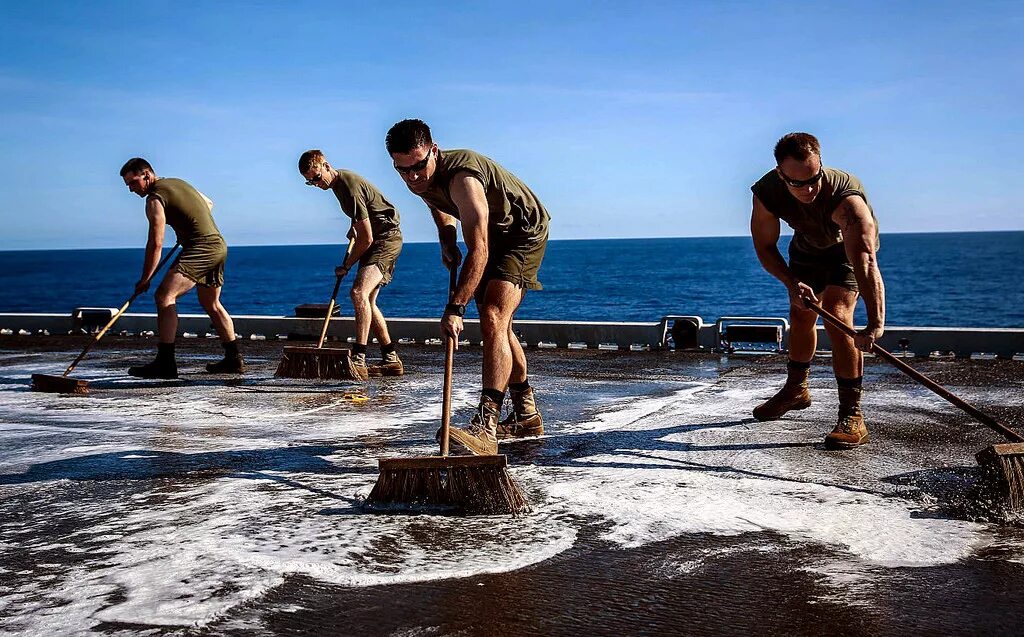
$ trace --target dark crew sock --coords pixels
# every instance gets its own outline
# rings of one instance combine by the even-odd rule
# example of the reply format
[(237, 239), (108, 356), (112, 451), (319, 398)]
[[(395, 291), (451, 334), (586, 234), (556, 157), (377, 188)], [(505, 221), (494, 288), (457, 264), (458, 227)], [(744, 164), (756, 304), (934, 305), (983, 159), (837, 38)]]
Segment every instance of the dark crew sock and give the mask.
[(396, 350), (396, 348), (393, 342), (388, 342), (390, 343), (380, 345), (382, 356), (386, 356)]
[(175, 356), (175, 343), (158, 343), (157, 359), (169, 359), (173, 360)]
[(842, 388), (848, 388), (861, 389), (863, 382), (863, 376), (851, 379), (841, 378), (843, 377), (836, 376), (837, 385)]
[(240, 356), (238, 339), (237, 338), (231, 341), (222, 343), (225, 353), (225, 358), (236, 358)]
[(496, 404), (500, 406), (504, 400), (504, 392), (500, 390), (491, 388), (484, 388), (482, 391), (482, 395), (492, 400)]
[(787, 363), (787, 369), (794, 370), (806, 370), (810, 368), (810, 362), (805, 362), (795, 361), (790, 359)]
[(355, 355), (361, 355), (359, 354), (365, 355), (367, 348), (367, 343), (356, 343), (352, 345), (352, 354)]
[(528, 379), (527, 379), (520, 383), (509, 383), (509, 389), (513, 391), (521, 393), (525, 391), (530, 388), (530, 384)]

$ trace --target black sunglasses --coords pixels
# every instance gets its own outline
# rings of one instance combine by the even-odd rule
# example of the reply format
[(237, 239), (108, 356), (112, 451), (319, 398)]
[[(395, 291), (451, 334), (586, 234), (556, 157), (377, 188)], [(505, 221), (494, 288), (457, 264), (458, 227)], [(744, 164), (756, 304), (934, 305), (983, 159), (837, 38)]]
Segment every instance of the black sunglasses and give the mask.
[(808, 179), (802, 180), (797, 180), (789, 178), (782, 172), (781, 168), (778, 169), (778, 173), (784, 182), (791, 187), (796, 188), (800, 188), (810, 186), (816, 184), (823, 176), (823, 167), (820, 167), (818, 173), (814, 176)]
[(433, 148), (431, 148), (426, 156), (420, 161), (408, 166), (402, 166), (394, 165), (395, 169), (400, 173), (404, 175), (424, 170), (427, 166), (433, 152)]
[(318, 172), (316, 176), (312, 178), (305, 181), (306, 185), (315, 186), (319, 183), (323, 181), (322, 171)]

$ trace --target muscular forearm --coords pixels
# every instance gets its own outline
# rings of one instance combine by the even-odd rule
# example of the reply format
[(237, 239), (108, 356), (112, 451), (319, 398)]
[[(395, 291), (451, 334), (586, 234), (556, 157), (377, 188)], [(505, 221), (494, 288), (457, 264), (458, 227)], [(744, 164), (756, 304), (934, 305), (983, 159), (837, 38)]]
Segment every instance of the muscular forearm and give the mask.
[(759, 260), (765, 270), (774, 277), (780, 281), (788, 288), (792, 287), (797, 281), (775, 244), (770, 246), (757, 247), (756, 252)]
[(145, 281), (149, 280), (155, 273), (158, 264), (160, 259), (162, 248), (162, 243), (154, 239), (150, 238), (147, 243), (142, 272), (140, 280)]
[(449, 247), (457, 245), (457, 231), (455, 225), (442, 224), (438, 226), (438, 235), (439, 241), (442, 247)]
[(482, 279), (486, 267), (487, 257), (486, 250), (477, 249), (467, 252), (459, 278), (455, 294), (452, 302), (463, 305), (468, 304), (473, 297)]
[(885, 296), (883, 280), (877, 262), (875, 254), (870, 252), (862, 255), (852, 263), (860, 293), (864, 299), (869, 327), (882, 328), (885, 324)]
[(345, 260), (343, 266), (348, 270), (355, 266), (366, 251), (369, 249), (373, 242), (373, 238), (366, 236), (358, 236), (356, 238), (351, 252)]

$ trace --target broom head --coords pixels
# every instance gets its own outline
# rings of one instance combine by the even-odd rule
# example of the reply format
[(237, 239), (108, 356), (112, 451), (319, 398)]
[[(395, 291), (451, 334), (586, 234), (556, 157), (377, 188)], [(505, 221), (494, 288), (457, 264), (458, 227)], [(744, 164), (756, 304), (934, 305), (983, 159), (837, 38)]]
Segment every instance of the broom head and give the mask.
[(379, 478), (364, 504), (366, 510), (385, 512), (424, 507), (442, 507), (472, 514), (516, 514), (528, 511), (529, 506), (523, 493), (508, 473), (506, 455), (483, 456), (434, 456), (410, 458), (388, 458), (379, 460)]
[(1005, 512), (1016, 515), (1024, 512), (1024, 443), (1002, 443), (987, 448), (975, 454), (982, 471), (983, 479), (993, 488), (996, 496), (1002, 500), (1001, 505)]
[(355, 368), (352, 362), (351, 354), (348, 348), (285, 346), (282, 358), (275, 373), (275, 377), (291, 378), (320, 379), (365, 380)]
[(88, 385), (88, 381), (63, 376), (40, 374), (32, 374), (31, 378), (32, 382), (32, 390), (53, 393), (78, 394), (83, 395), (89, 393)]

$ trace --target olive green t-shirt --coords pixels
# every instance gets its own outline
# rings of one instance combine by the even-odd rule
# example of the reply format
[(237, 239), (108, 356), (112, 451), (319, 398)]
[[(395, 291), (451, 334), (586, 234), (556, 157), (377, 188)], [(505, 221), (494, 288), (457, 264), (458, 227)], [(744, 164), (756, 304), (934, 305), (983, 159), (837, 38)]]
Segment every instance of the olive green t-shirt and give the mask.
[[(859, 196), (867, 203), (874, 219), (874, 214), (861, 182), (855, 176), (838, 169), (824, 167), (821, 189), (812, 203), (805, 204), (796, 199), (789, 191), (785, 183), (774, 169), (768, 172), (750, 188), (770, 213), (786, 222), (795, 231), (791, 245), (803, 252), (813, 254), (820, 253), (844, 241), (841, 229), (832, 219), (832, 215), (843, 199), (849, 196)], [(878, 226), (876, 218), (875, 249), (879, 248)]]
[(163, 204), (166, 222), (174, 229), (178, 242), (185, 248), (189, 247), (201, 237), (213, 235), (220, 236), (220, 232), (214, 221), (210, 208), (201, 194), (186, 181), (175, 178), (159, 178), (152, 185), (148, 197), (156, 198)]
[(420, 195), (424, 201), (437, 210), (460, 218), (460, 214), (451, 197), (450, 188), (453, 177), (462, 172), (467, 172), (482, 183), (488, 205), (489, 231), (496, 231), (509, 238), (533, 238), (547, 234), (550, 216), (535, 194), (519, 179), (496, 162), (474, 151), (462, 149), (440, 151), (437, 169), (428, 190)]
[(399, 230), (400, 218), (397, 210), (372, 183), (354, 172), (338, 169), (338, 177), (331, 183), (331, 188), (338, 200), (343, 212), (354, 221), (369, 219), (374, 239), (385, 237)]

